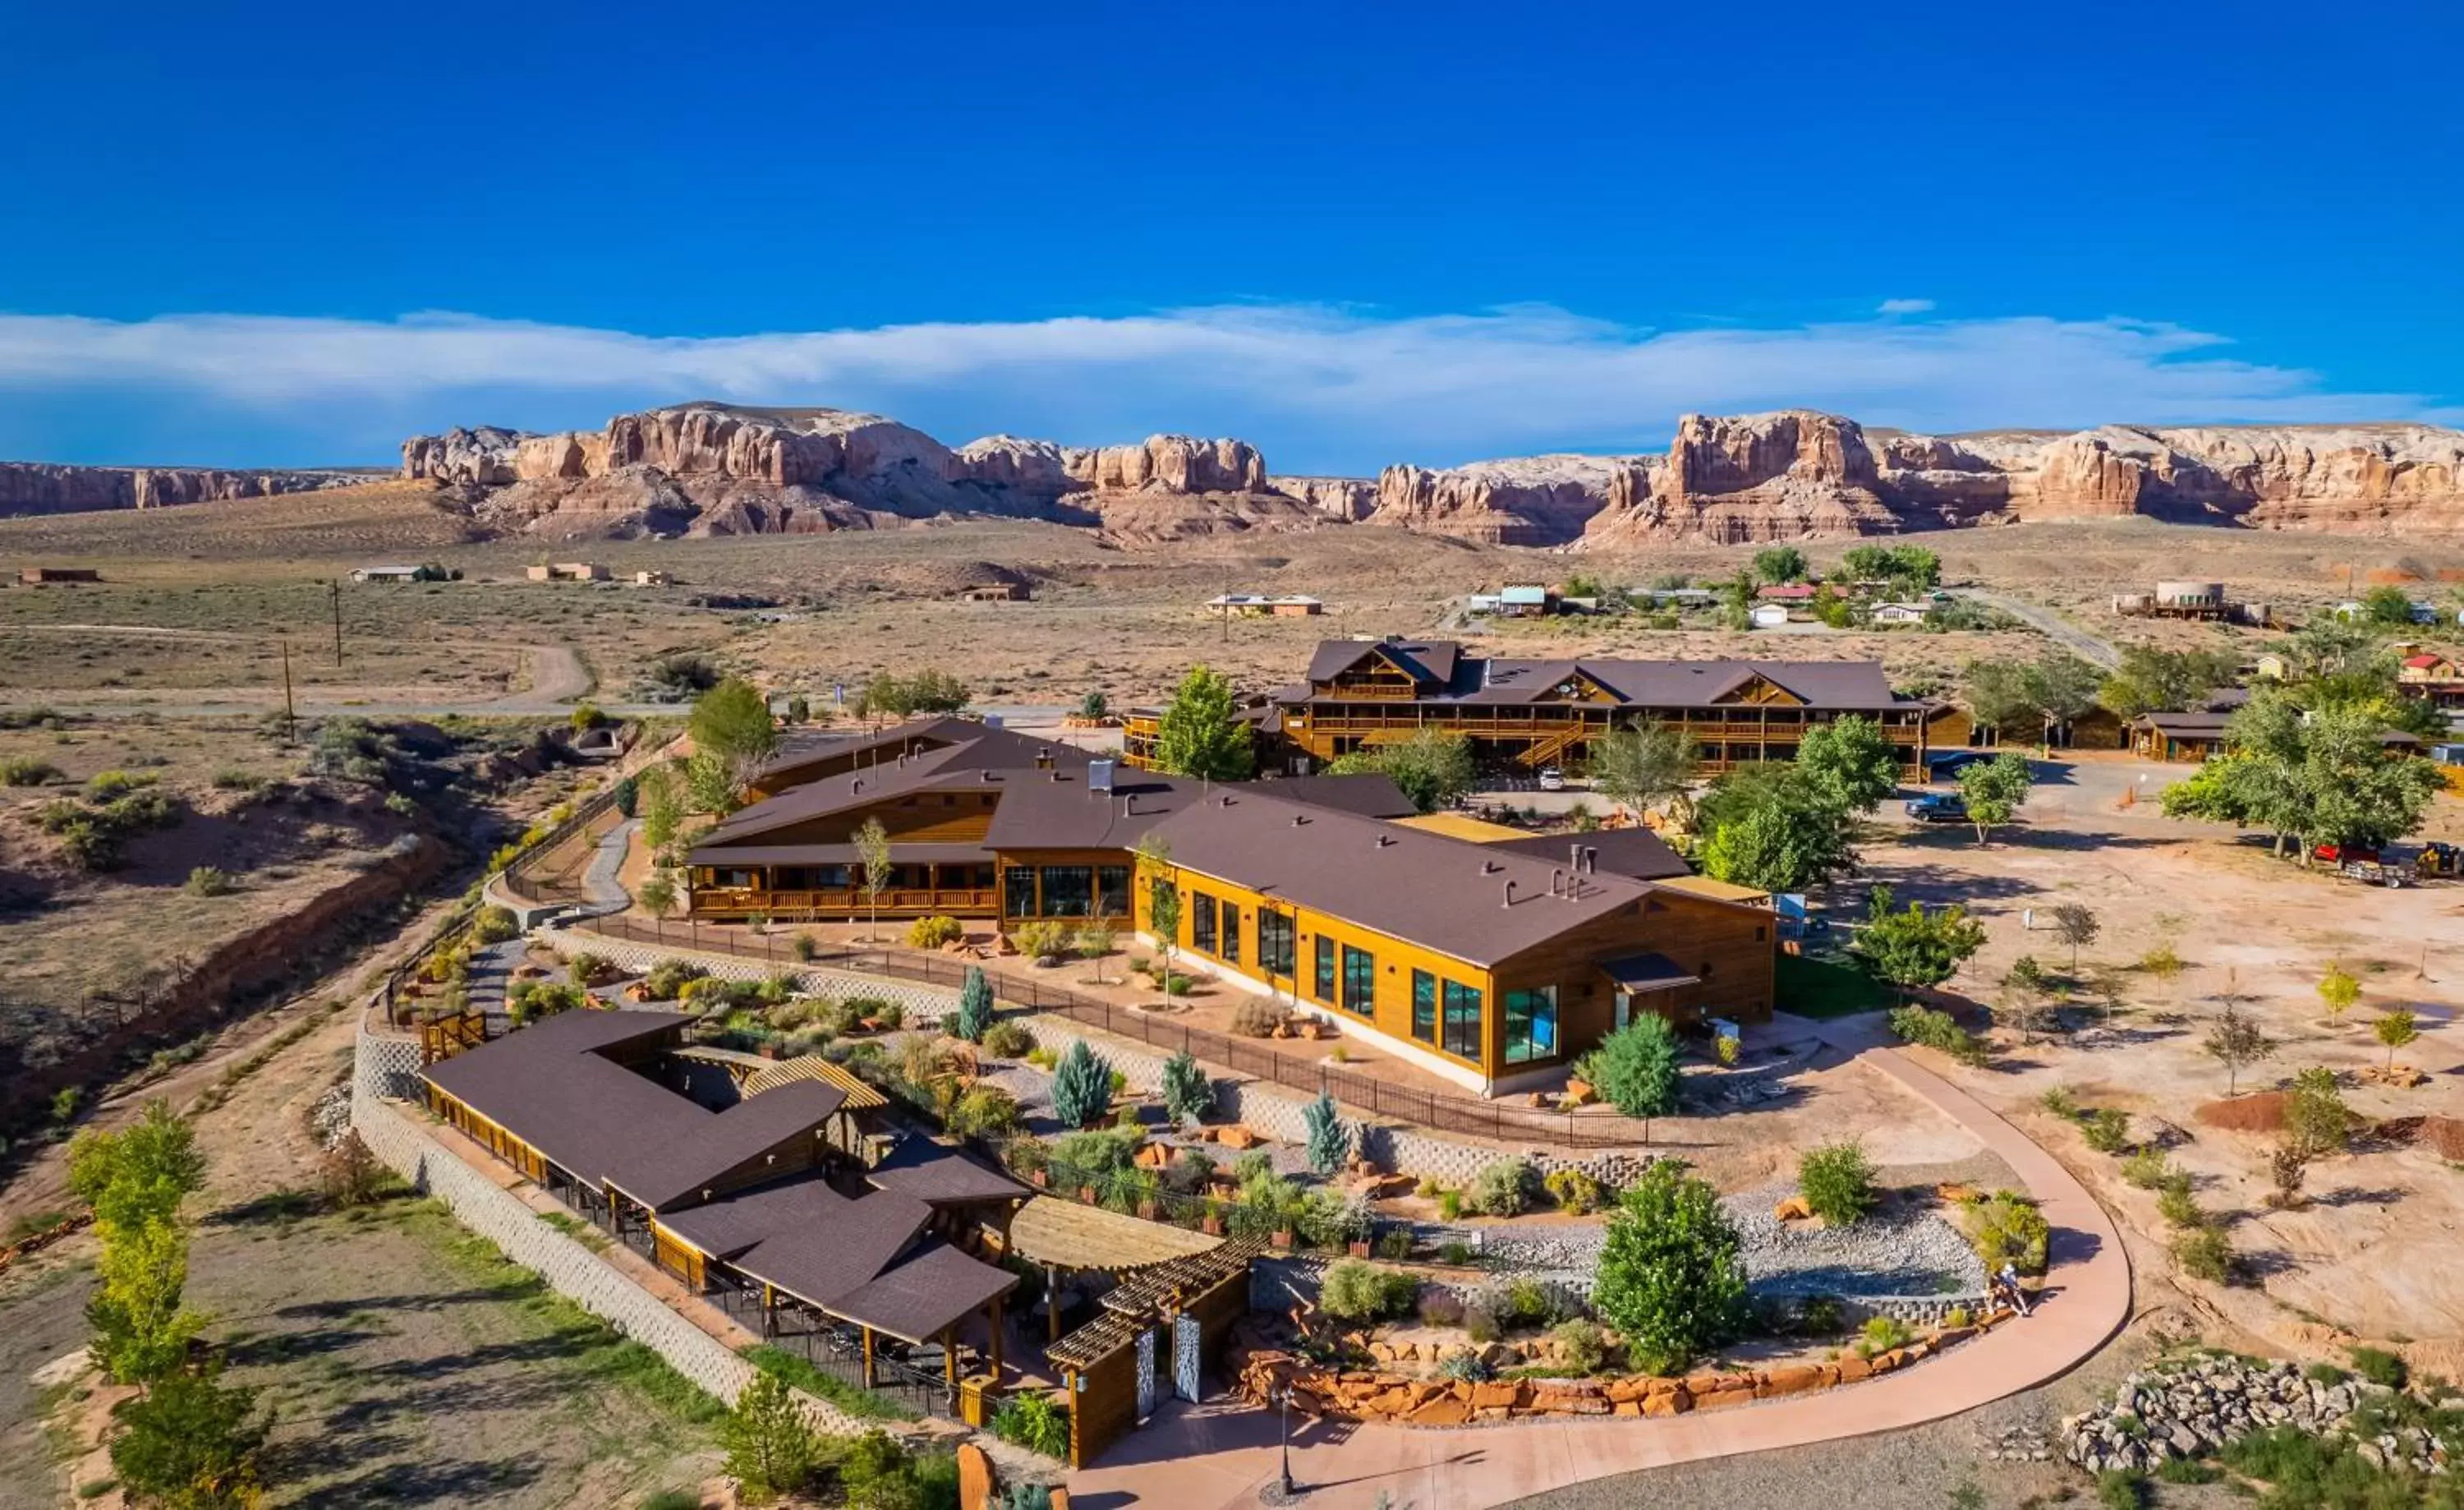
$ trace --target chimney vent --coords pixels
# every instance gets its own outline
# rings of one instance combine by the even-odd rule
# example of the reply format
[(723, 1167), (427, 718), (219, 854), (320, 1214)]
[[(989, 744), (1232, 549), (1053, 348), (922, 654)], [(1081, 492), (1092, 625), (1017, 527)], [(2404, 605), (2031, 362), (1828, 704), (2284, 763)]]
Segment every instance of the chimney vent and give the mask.
[(1596, 874), (1598, 851), (1596, 847), (1585, 846), (1583, 853), (1583, 868), (1586, 873)]
[(1504, 883), (1504, 905), (1509, 908), (1515, 903), (1515, 888), (1514, 881), (1509, 877)]
[(1380, 849), (1387, 847), (1396, 842), (1391, 835), (1381, 833), (1375, 835), (1375, 847)]

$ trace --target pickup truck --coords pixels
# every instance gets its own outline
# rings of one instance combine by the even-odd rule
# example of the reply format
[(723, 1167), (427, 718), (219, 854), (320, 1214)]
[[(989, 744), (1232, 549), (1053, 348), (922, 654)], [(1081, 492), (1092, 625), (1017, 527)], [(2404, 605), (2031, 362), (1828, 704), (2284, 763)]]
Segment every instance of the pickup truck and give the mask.
[(1907, 801), (1903, 809), (1909, 818), (1922, 823), (1955, 823), (1968, 821), (1969, 814), (1963, 798), (1957, 794), (1944, 793), (1929, 793)]

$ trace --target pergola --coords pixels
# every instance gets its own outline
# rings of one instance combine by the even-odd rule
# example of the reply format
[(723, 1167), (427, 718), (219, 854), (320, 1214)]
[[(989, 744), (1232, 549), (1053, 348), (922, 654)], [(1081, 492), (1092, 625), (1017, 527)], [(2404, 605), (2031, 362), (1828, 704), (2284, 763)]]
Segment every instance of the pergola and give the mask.
[(1059, 1279), (1062, 1272), (1099, 1272), (1127, 1277), (1212, 1252), (1223, 1244), (1223, 1239), (1047, 1195), (1032, 1196), (1013, 1217), (1008, 1233), (1009, 1251), (1045, 1269), (1048, 1340), (1060, 1341)]

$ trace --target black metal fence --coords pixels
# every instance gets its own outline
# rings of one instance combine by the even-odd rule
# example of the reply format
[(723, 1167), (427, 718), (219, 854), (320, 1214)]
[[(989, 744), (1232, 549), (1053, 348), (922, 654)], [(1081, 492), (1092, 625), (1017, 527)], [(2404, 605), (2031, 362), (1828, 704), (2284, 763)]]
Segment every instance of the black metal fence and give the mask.
[[(1425, 1129), (1575, 1150), (1633, 1147), (1646, 1143), (1647, 1123), (1611, 1113), (1557, 1113), (1412, 1088), (1278, 1053), (1253, 1040), (1179, 1024), (1015, 973), (985, 967), (986, 978), (1000, 999), (1045, 1011), (1173, 1054), (1184, 1053), (1233, 1073), (1293, 1089), (1327, 1094), (1354, 1109)], [(613, 916), (590, 921), (585, 926), (609, 937), (657, 946), (723, 953), (765, 961), (782, 969), (820, 965), (956, 988), (971, 968), (984, 968), (960, 958), (884, 947), (858, 948), (768, 935), (748, 939), (736, 927)]]

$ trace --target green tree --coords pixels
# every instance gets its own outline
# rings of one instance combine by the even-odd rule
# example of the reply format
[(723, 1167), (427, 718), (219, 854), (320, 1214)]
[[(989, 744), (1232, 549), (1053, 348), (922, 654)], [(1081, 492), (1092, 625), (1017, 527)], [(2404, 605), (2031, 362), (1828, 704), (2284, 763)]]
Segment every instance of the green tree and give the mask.
[(758, 1371), (740, 1391), (735, 1407), (720, 1425), (718, 1436), (725, 1453), (724, 1470), (740, 1482), (746, 1502), (759, 1504), (800, 1492), (811, 1482), (823, 1462), (822, 1442), (783, 1380), (768, 1371)]
[(1751, 628), (1751, 611), (1755, 605), (1758, 584), (1751, 569), (1741, 567), (1734, 577), (1724, 583), (1718, 588), (1723, 603), (1724, 622), (1729, 630), (1742, 631)]
[(2203, 1044), (2204, 1051), (2229, 1069), (2229, 1098), (2237, 1094), (2237, 1077), (2242, 1069), (2273, 1056), (2277, 1045), (2230, 999), (2223, 1007)]
[(1106, 1115), (1112, 1099), (1111, 1070), (1108, 1062), (1089, 1048), (1085, 1038), (1074, 1039), (1056, 1064), (1052, 1092), (1055, 1118), (1066, 1127), (1083, 1128)]
[(1773, 583), (1796, 583), (1808, 576), (1808, 563), (1803, 553), (1796, 546), (1782, 544), (1762, 549), (1753, 556), (1751, 568), (1754, 576), (1762, 581)]
[(1322, 1090), (1320, 1096), (1305, 1107), (1306, 1147), (1311, 1167), (1321, 1178), (1331, 1178), (1339, 1172), (1351, 1156), (1353, 1141), (1353, 1130), (1341, 1120), (1337, 1106), (1331, 1094)]
[(2097, 688), (2097, 701), (2125, 722), (2150, 712), (2181, 712), (2200, 705), (2219, 687), (2231, 683), (2236, 669), (2236, 657), (2229, 653), (2198, 650), (2171, 651), (2145, 645), (2123, 646), (2117, 668)]
[(2417, 1015), (2409, 1010), (2398, 1008), (2385, 1012), (2374, 1024), (2374, 1037), (2388, 1050), (2387, 1068), (2391, 1075), (2395, 1053), (2418, 1039)]
[(1990, 760), (1966, 766), (1958, 775), (1961, 793), (1981, 844), (1987, 841), (1991, 828), (2010, 823), (2034, 786), (2031, 768), (2024, 755), (2006, 751)]
[(1708, 1183), (1687, 1173), (1680, 1161), (1658, 1160), (1623, 1193), (1609, 1222), (1595, 1274), (1594, 1304), (1625, 1340), (1632, 1363), (1652, 1373), (1681, 1370), (1701, 1354), (1734, 1336), (1746, 1312), (1746, 1275), (1739, 1238)]
[(187, 1360), (190, 1343), (202, 1329), (204, 1320), (182, 1304), (187, 1272), (188, 1237), (176, 1216), (148, 1215), (133, 1225), (97, 1220), (101, 1244), (96, 1263), (97, 1286), (86, 1306), (86, 1318), (96, 1333), (90, 1347), (106, 1375), (118, 1383), (149, 1386), (180, 1370)]
[(116, 1413), (120, 1429), (109, 1448), (114, 1474), (132, 1503), (163, 1510), (253, 1510), (263, 1495), (260, 1455), (271, 1430), (271, 1419), (257, 1410), (254, 1391), (223, 1385), (209, 1375), (171, 1372), (162, 1377), (146, 1394), (121, 1405)]
[(1425, 727), (1399, 743), (1355, 751), (1338, 758), (1325, 766), (1328, 774), (1384, 773), (1421, 813), (1451, 806), (1472, 788), (1477, 775), (1469, 739), (1459, 732)]
[(747, 769), (715, 751), (697, 750), (687, 760), (684, 769), (685, 800), (693, 811), (723, 816), (742, 806)]
[(2075, 655), (2053, 652), (2027, 665), (2020, 679), (2028, 703), (2039, 722), (2040, 741), (2049, 747), (2054, 728), (2078, 719), (2096, 706), (2101, 677), (2095, 668)]
[(1673, 1114), (1679, 1104), (1680, 1053), (1675, 1031), (1666, 1018), (1647, 1011), (1604, 1036), (1598, 1045), (1577, 1062), (1576, 1073), (1623, 1115), (1645, 1120), (1644, 1140), (1649, 1143), (1649, 1120)]
[(1170, 774), (1217, 781), (1245, 780), (1252, 774), (1254, 764), (1250, 726), (1239, 719), (1233, 688), (1226, 679), (1199, 664), (1188, 673), (1160, 716), (1155, 758), (1158, 767)]
[(2410, 596), (2405, 589), (2391, 585), (2368, 588), (2360, 599), (2363, 620), (2370, 625), (2382, 628), (2409, 628), (2414, 623)]
[(2317, 985), (2317, 991), (2332, 1020), (2341, 1022), (2343, 1013), (2358, 1002), (2362, 993), (2362, 985), (2358, 978), (2336, 962), (2332, 961)]
[(655, 873), (637, 887), (635, 897), (638, 903), (653, 917), (664, 917), (672, 907), (676, 899), (676, 889), (673, 881), (665, 874)]
[(2303, 1163), (2345, 1148), (2359, 1120), (2344, 1103), (2334, 1073), (2321, 1066), (2299, 1072), (2283, 1103), (2283, 1130), (2286, 1144)]
[(1822, 883), (1855, 866), (1854, 831), (1850, 817), (1797, 765), (1775, 763), (1736, 770), (1721, 777), (1701, 804), (1699, 819), (1705, 837), (1702, 855), (1705, 870), (1718, 879), (1774, 892), (1800, 892)]
[(1168, 1114), (1177, 1123), (1186, 1126), (1203, 1122), (1214, 1111), (1216, 1102), (1213, 1082), (1198, 1060), (1184, 1050), (1165, 1062), (1162, 1077), (1162, 1092)]
[(2076, 977), (2079, 967), (2079, 951), (2082, 946), (2094, 943), (2101, 933), (2101, 921), (2093, 910), (2079, 902), (2061, 902), (2050, 909), (2055, 931), (2071, 951), (2070, 972)]
[(1991, 728), (2001, 735), (2014, 735), (2032, 722), (2041, 721), (2041, 715), (2033, 698), (2024, 664), (2008, 658), (1970, 661), (1962, 669), (1961, 695), (1975, 722)]
[(685, 813), (672, 778), (665, 768), (653, 767), (643, 772), (637, 779), (643, 839), (654, 851), (663, 849), (675, 838)]
[(1152, 830), (1141, 837), (1134, 848), (1140, 873), (1148, 889), (1150, 932), (1161, 951), (1165, 992), (1170, 997), (1173, 964), (1182, 919), (1182, 897), (1172, 863), (1169, 840)]
[(1694, 779), (1696, 766), (1692, 744), (1680, 729), (1648, 718), (1608, 732), (1591, 742), (1589, 771), (1595, 787), (1604, 797), (1637, 814), (1660, 801), (1683, 793)]
[(1894, 898), (1888, 886), (1875, 886), (1868, 895), (1868, 919), (1850, 947), (1871, 974), (1906, 991), (1942, 984), (1981, 948), (1985, 939), (1985, 929), (1955, 904), (1929, 912), (1920, 903), (1911, 901), (1904, 910), (1894, 910)]
[(952, 1029), (955, 1035), (970, 1043), (980, 1043), (993, 1019), (994, 1011), (994, 994), (980, 966), (969, 966), (963, 977)]
[(95, 1210), (98, 1220), (127, 1226), (175, 1216), (184, 1198), (203, 1188), (207, 1161), (196, 1144), (193, 1127), (160, 1098), (148, 1100), (136, 1121), (120, 1132), (92, 1128), (79, 1132), (70, 1144), (69, 1182), (72, 1192)]
[(1082, 697), (1078, 709), (1078, 717), (1086, 722), (1100, 722), (1109, 716), (1109, 699), (1104, 692), (1097, 690), (1088, 692)]
[(695, 751), (715, 754), (731, 766), (748, 771), (776, 753), (781, 738), (763, 695), (746, 679), (730, 677), (696, 699), (687, 726)]
[(1809, 728), (1800, 742), (1796, 764), (1819, 792), (1844, 811), (1870, 813), (1897, 790), (1902, 760), (1878, 721), (1851, 714)]
[(878, 939), (880, 897), (890, 884), (892, 872), (891, 844), (887, 831), (877, 815), (869, 817), (853, 835), (862, 867), (862, 886), (869, 909), (871, 939)]

